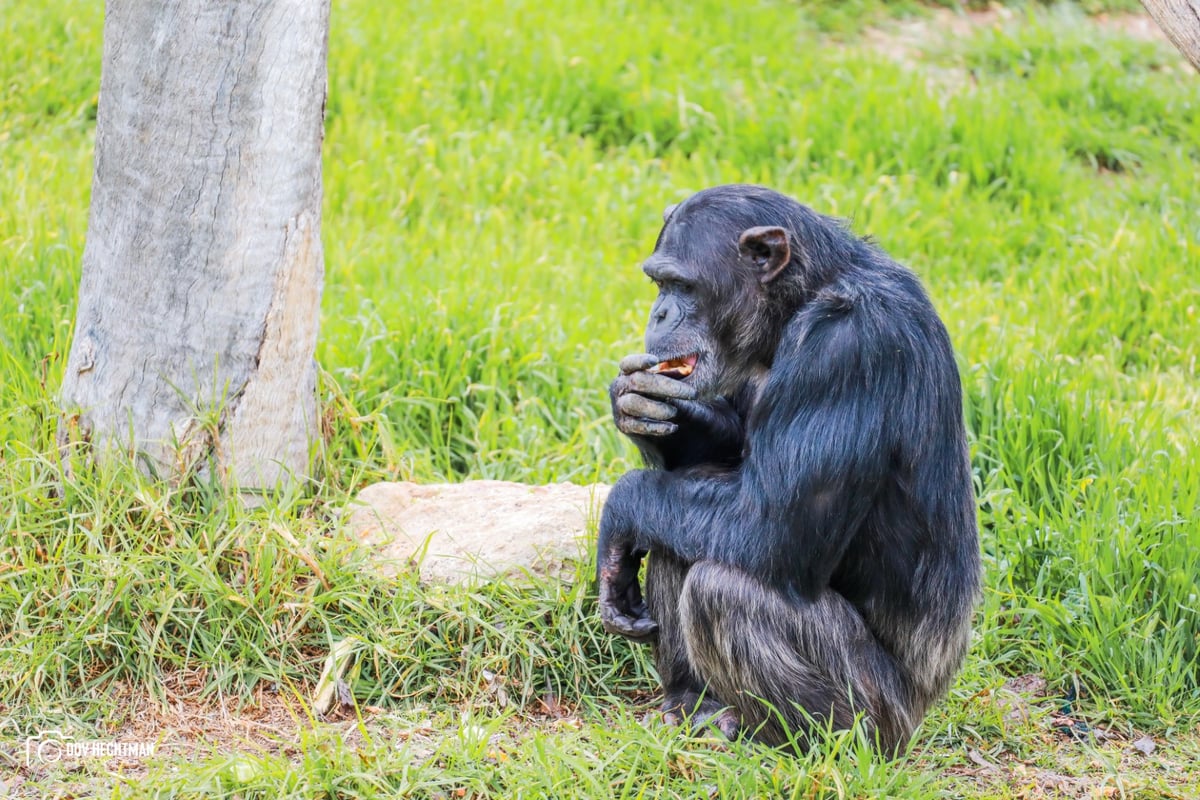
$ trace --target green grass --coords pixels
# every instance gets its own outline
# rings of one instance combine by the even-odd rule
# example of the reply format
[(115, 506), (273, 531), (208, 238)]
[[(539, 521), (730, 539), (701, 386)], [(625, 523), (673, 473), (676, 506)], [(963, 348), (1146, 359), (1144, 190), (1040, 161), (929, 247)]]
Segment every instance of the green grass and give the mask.
[[(119, 468), (59, 480), (54, 447), (55, 394), (68, 350), (86, 221), (101, 43), (99, 3), (0, 4), (0, 276), (0, 744), (0, 793), (204, 797), (695, 797), (1029, 797), (1073, 786), (1086, 796), (1191, 797), (1200, 794), (1200, 381), (1200, 81), (1168, 46), (1089, 23), (1078, 7), (1024, 6), (961, 37), (936, 34), (943, 17), (917, 3), (468, 3), (457, 0), (382, 5), (349, 0), (334, 4), (325, 164), (327, 277), (321, 325), (322, 405), (330, 430), (321, 479), (310, 492), (245, 511), (215, 486), (161, 487)], [(356, 489), (376, 479), (609, 482), (637, 463), (608, 421), (605, 388), (619, 356), (637, 349), (651, 291), (636, 266), (652, 246), (663, 206), (709, 184), (761, 181), (852, 223), (921, 275), (949, 326), (962, 366), (987, 574), (973, 650), (957, 686), (923, 726), (912, 755), (896, 763), (869, 756), (854, 734), (836, 733), (807, 759), (686, 735), (644, 720), (655, 678), (643, 650), (602, 634), (583, 562), (577, 579), (442, 590), (370, 577), (358, 552), (334, 536), (336, 512)], [(159, 708), (290, 708), (301, 731), (272, 744), (232, 738), (191, 760), (171, 750), (126, 774), (108, 762), (26, 770), (24, 738), (50, 727), (101, 740), (137, 724), (133, 694)], [(331, 646), (349, 638), (357, 654), (350, 681), (362, 718), (310, 725), (303, 705)], [(934, 21), (916, 54), (898, 63), (860, 33), (869, 20), (886, 30), (894, 14)], [(1056, 732), (1063, 712), (1119, 738), (1077, 742)], [(1030, 673), (1047, 687), (1015, 708), (1003, 685)], [(1159, 745), (1149, 757), (1128, 747), (1142, 733)]]

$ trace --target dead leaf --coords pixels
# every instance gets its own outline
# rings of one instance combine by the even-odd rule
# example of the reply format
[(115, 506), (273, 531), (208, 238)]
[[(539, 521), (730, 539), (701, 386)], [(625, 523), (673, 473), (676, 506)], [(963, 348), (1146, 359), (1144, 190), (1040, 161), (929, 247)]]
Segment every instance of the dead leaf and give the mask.
[[(341, 678), (352, 662), (358, 643), (351, 637), (338, 642), (327, 657), (324, 669), (312, 698), (311, 706), (316, 714), (323, 715), (333, 710), (336, 701), (341, 700), (345, 705), (344, 698), (350, 694), (349, 689)], [(343, 686), (343, 690), (339, 692), (339, 683)]]
[(970, 749), (967, 753), (969, 760), (988, 771), (994, 771), (998, 769), (996, 765), (988, 761), (978, 750)]

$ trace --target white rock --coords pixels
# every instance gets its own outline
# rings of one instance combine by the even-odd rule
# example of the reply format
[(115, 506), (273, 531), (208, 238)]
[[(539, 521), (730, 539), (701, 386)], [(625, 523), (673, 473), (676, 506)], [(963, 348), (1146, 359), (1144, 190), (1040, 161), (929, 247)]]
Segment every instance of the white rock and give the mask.
[(581, 486), (567, 483), (536, 486), (500, 481), (475, 481), (463, 483), (422, 485), (410, 482), (384, 482), (365, 487), (349, 507), (345, 527), (348, 535), (375, 548), (380, 572), (391, 576), (419, 562), (421, 580), (438, 583), (452, 583), (529, 572), (540, 575), (563, 575), (574, 570), (568, 563), (586, 557), (587, 535), (593, 530), (610, 487), (600, 484)]

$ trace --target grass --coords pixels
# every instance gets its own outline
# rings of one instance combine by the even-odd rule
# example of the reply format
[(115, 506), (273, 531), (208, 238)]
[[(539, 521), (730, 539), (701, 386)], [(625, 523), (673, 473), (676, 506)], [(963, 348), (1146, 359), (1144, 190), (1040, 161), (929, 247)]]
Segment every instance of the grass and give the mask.
[[(69, 342), (86, 220), (101, 42), (101, 8), (79, 1), (0, 11), (0, 275), (0, 700), (0, 795), (141, 797), (997, 797), (1193, 797), (1200, 794), (1200, 389), (1200, 121), (1196, 77), (1168, 46), (1087, 18), (1078, 6), (1017, 6), (945, 32), (963, 13), (906, 3), (505, 3), (345, 1), (334, 6), (325, 164), (327, 276), (319, 354), (328, 439), (322, 478), (307, 492), (246, 511), (212, 485), (160, 486), (119, 467), (60, 480), (54, 456), (55, 396)], [(653, 674), (644, 651), (600, 632), (584, 562), (577, 579), (447, 590), (370, 577), (358, 552), (334, 535), (336, 512), (358, 488), (376, 479), (610, 482), (636, 462), (607, 419), (605, 388), (619, 356), (636, 349), (651, 292), (636, 267), (652, 245), (663, 206), (709, 184), (760, 181), (852, 222), (921, 275), (951, 330), (962, 368), (987, 575), (972, 654), (956, 686), (923, 726), (911, 755), (893, 763), (870, 756), (854, 733), (835, 733), (807, 759), (680, 733), (651, 721)], [(80, 739), (160, 738), (155, 758), (25, 767), (25, 738), (54, 727)], [(332, 645), (348, 639), (357, 655), (349, 680), (358, 712), (318, 723), (304, 704)], [(919, 45), (897, 58), (862, 30), (870, 22), (887, 36), (899, 15), (925, 28)], [(1142, 736), (1156, 745), (1148, 756), (1131, 747)]]

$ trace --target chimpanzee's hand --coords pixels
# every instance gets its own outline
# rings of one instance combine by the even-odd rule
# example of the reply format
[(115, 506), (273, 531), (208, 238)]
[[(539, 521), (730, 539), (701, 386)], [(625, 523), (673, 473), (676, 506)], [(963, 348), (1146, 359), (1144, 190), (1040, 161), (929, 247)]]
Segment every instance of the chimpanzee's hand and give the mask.
[(606, 631), (637, 641), (653, 640), (659, 625), (650, 617), (638, 581), (638, 573), (641, 557), (630, 549), (619, 547), (605, 548), (599, 555), (599, 607), (602, 624)]
[(671, 421), (678, 413), (678, 401), (689, 401), (695, 398), (695, 391), (690, 385), (671, 377), (646, 371), (660, 360), (651, 354), (635, 354), (623, 358), (619, 364), (620, 374), (611, 385), (610, 390), (614, 421), (620, 431), (631, 436), (658, 437), (668, 436), (678, 429), (677, 424)]

